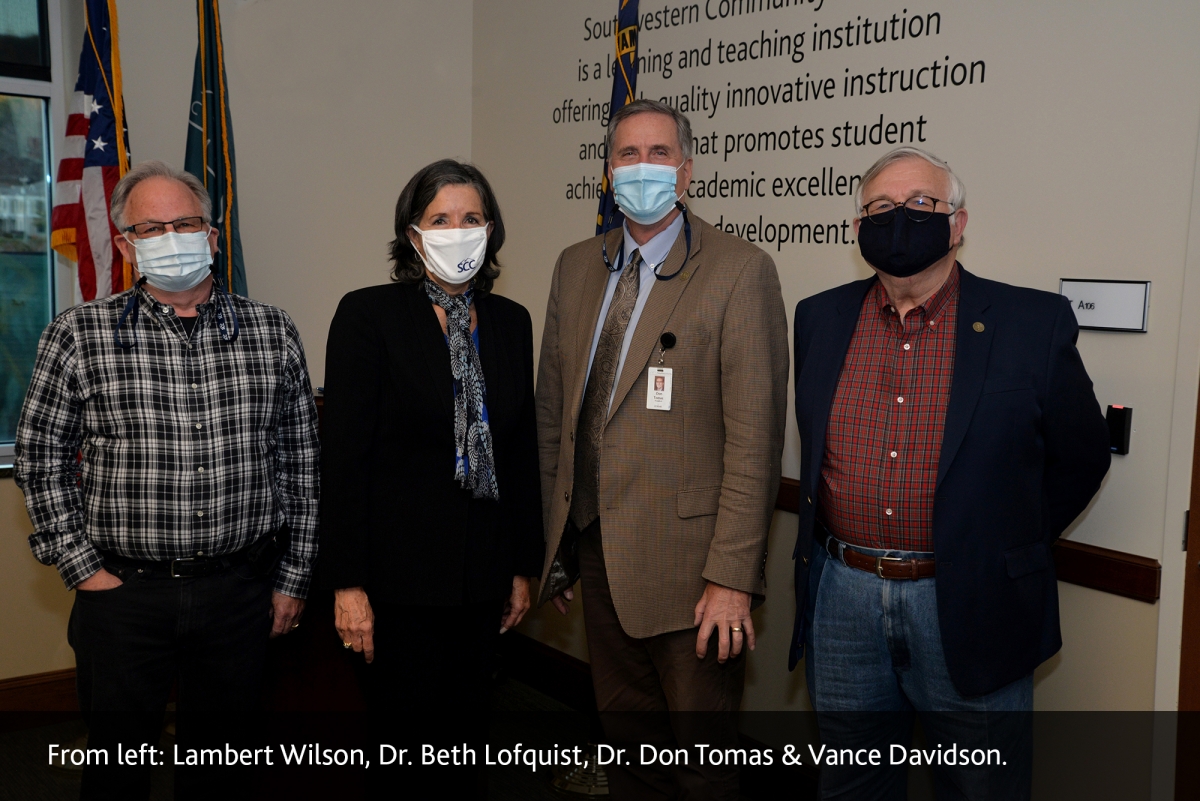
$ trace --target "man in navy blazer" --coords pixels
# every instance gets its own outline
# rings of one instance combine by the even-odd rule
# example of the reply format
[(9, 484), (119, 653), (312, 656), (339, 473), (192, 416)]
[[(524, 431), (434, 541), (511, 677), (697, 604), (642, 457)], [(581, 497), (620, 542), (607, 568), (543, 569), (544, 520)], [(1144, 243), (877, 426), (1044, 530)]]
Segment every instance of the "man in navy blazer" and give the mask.
[(938, 796), (1027, 798), (1031, 788), (1031, 727), (1026, 713), (1032, 709), (1032, 671), (1061, 647), (1056, 580), (1050, 547), (1095, 495), (1110, 463), (1107, 428), (1075, 343), (1079, 327), (1065, 297), (978, 278), (955, 260), (967, 219), (963, 185), (944, 162), (917, 148), (900, 148), (884, 156), (863, 176), (856, 195), (855, 238), (876, 276), (809, 297), (797, 305), (794, 332), (796, 411), (802, 447), (800, 523), (795, 553), (797, 614), (788, 667), (805, 657), (807, 683), (826, 745), (883, 749), (883, 767), (821, 766), (823, 797), (904, 798), (904, 765), (889, 767), (889, 745), (910, 742), (914, 715), (920, 712), (929, 745), (999, 748), (1007, 765), (990, 770), (935, 766)]

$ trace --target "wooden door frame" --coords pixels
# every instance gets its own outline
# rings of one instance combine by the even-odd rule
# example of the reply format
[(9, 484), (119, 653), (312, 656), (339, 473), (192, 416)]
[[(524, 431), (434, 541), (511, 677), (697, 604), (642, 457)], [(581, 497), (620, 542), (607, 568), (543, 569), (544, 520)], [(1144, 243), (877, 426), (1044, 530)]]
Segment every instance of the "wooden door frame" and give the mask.
[(1197, 400), (1197, 421), (1194, 435), (1190, 497), (1189, 514), (1185, 568), (1179, 683), (1178, 710), (1182, 712), (1200, 712), (1200, 398)]

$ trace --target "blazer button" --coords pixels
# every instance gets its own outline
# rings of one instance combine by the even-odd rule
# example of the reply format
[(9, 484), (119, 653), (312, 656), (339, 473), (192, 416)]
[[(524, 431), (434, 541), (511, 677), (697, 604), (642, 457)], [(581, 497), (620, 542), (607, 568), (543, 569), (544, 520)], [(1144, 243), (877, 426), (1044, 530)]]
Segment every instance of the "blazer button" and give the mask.
[(570, 498), (570, 493), (568, 492), (564, 492), (564, 500), (568, 502), (569, 502)]
[(572, 430), (569, 435), (570, 441), (574, 442), (574, 433)]

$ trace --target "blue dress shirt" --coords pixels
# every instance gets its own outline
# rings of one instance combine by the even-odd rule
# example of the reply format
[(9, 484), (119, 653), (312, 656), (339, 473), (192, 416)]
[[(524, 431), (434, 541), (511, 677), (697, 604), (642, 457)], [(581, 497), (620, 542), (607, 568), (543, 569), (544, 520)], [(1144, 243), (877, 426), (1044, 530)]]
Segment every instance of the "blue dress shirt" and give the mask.
[[(625, 266), (635, 249), (640, 251), (642, 260), (640, 265), (638, 297), (625, 333), (614, 377), (614, 387), (618, 384), (633, 334), (650, 293), (657, 281), (653, 272), (667, 257), (683, 226), (684, 220), (682, 213), (668, 227), (640, 247), (630, 234), (627, 224), (623, 226)], [(605, 293), (593, 336), (589, 357), (588, 371), (589, 375), (599, 340), (622, 271), (610, 272)], [(609, 403), (611, 408), (611, 387)]]

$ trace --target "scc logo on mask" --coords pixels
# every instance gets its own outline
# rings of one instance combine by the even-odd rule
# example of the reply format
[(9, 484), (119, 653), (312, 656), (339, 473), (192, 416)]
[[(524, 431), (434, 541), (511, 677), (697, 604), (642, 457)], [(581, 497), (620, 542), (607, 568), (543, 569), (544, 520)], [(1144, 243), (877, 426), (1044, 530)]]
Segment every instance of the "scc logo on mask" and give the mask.
[(462, 273), (471, 271), (475, 263), (475, 259), (471, 258), (458, 262), (457, 268), (459, 273)]

